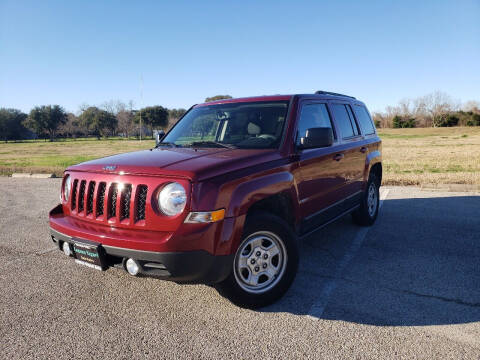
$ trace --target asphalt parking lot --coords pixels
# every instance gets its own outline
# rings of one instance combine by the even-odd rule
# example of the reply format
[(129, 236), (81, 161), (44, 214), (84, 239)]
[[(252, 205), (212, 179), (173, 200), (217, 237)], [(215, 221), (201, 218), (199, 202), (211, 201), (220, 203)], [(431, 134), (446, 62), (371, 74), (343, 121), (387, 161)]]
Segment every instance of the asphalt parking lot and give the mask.
[(134, 278), (116, 269), (100, 272), (76, 264), (54, 248), (49, 236), (47, 213), (58, 202), (60, 180), (18, 179), (0, 177), (0, 359), (50, 358), (61, 359), (79, 358), (128, 359), (147, 358), (241, 358), (245, 359), (292, 358), (425, 358), (478, 359), (480, 354), (480, 197), (478, 193), (453, 193), (396, 187), (382, 188), (383, 204), (377, 224), (367, 230), (354, 226), (347, 216), (303, 241), (300, 270), (292, 288), (280, 302), (259, 311), (240, 309), (220, 296), (214, 288), (202, 285), (183, 285), (147, 278)]

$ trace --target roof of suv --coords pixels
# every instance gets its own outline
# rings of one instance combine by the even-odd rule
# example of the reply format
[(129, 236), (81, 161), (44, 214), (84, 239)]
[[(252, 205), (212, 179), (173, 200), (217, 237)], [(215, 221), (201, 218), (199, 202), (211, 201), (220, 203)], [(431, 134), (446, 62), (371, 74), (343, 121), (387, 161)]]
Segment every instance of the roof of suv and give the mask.
[(340, 100), (358, 103), (359, 104), (363, 104), (362, 102), (351, 96), (331, 92), (323, 91), (318, 91), (313, 94), (301, 94), (279, 95), (269, 95), (249, 97), (228, 99), (224, 99), (198, 104), (194, 106), (207, 106), (219, 104), (234, 103), (248, 102), (267, 101), (289, 101), (295, 96), (303, 98), (307, 97), (310, 98), (326, 99), (335, 100)]

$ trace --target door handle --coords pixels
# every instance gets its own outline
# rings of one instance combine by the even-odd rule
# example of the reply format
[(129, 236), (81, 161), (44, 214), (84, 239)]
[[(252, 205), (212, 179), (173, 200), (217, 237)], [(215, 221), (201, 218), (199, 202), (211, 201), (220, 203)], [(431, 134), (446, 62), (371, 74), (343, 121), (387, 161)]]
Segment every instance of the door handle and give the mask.
[(367, 152), (367, 147), (361, 147), (360, 151), (363, 153)]
[(337, 161), (339, 161), (344, 158), (344, 154), (340, 153), (338, 154), (336, 154), (333, 159)]

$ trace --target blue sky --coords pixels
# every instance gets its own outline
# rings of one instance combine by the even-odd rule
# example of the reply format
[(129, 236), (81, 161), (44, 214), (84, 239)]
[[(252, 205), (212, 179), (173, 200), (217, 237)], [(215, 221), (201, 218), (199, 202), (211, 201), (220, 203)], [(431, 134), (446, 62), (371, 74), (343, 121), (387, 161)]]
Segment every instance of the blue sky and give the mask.
[(139, 79), (143, 76), (143, 104), (186, 108), (215, 94), (230, 94), (236, 97), (283, 93), (306, 93), (319, 89), (351, 94), (366, 102), (371, 111), (381, 110), (405, 97), (415, 97), (437, 90), (445, 91), (459, 101), (480, 100), (480, 0), (423, 1), (183, 1), (21, 1), (0, 0), (0, 107), (15, 107), (27, 112), (35, 105), (58, 104), (75, 113), (81, 103), (98, 104), (110, 100), (134, 101), (137, 107), (141, 104)]

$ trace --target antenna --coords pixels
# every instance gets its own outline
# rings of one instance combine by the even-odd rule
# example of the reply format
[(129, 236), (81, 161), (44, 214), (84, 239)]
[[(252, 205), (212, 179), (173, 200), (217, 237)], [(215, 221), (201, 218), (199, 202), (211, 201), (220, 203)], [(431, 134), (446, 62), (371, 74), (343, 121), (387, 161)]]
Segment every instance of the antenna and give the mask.
[(143, 74), (141, 74), (140, 77), (140, 123), (139, 121), (140, 127), (140, 143), (142, 140), (142, 114), (141, 112), (144, 104), (143, 101)]

